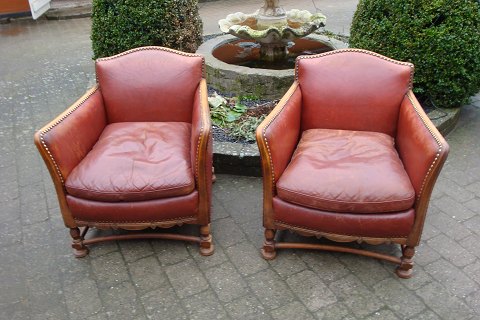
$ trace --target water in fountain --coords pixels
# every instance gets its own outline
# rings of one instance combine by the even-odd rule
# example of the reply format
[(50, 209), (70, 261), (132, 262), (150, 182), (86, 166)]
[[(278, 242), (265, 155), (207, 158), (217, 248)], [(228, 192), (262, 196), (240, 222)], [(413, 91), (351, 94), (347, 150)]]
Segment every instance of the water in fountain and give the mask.
[(288, 53), (285, 58), (272, 61), (266, 61), (261, 59), (261, 53), (260, 44), (250, 40), (239, 39), (225, 44), (214, 49), (212, 53), (214, 57), (226, 63), (245, 67), (266, 69), (281, 70), (294, 68), (296, 57), (300, 55), (308, 55), (321, 53), (333, 50), (333, 48), (322, 42), (309, 38), (301, 38), (291, 42), (287, 45)]

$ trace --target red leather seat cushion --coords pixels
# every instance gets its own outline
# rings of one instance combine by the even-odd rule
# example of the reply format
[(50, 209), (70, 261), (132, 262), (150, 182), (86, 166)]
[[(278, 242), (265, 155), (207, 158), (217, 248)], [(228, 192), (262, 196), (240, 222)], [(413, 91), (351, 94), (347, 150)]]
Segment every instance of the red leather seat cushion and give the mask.
[(277, 197), (273, 197), (273, 204), (275, 224), (285, 224), (291, 227), (295, 227), (315, 231), (340, 235), (363, 237), (384, 238), (406, 238), (410, 233), (414, 223), (415, 213), (414, 209), (398, 212), (385, 213), (376, 215), (356, 213), (336, 213), (314, 209), (296, 205), (282, 200)]
[(195, 190), (188, 195), (154, 200), (129, 202), (103, 202), (77, 198), (69, 195), (66, 197), (69, 208), (76, 221), (85, 222), (110, 223), (134, 223), (157, 222), (164, 222), (177, 219), (190, 219), (194, 220), (198, 214), (198, 205), (199, 197), (198, 192)]
[(191, 125), (183, 122), (124, 122), (107, 125), (94, 147), (72, 172), (64, 183), (68, 193), (79, 198), (100, 201), (112, 202), (125, 201), (141, 201), (186, 195), (192, 192), (195, 186), (191, 165), (190, 153), (191, 137)]
[(312, 129), (304, 132), (290, 163), (277, 183), (277, 189), (278, 197), (285, 201), (312, 208), (334, 212), (365, 213), (399, 212), (412, 208), (415, 197), (415, 192), (401, 161), (394, 147), (394, 141), (392, 137), (383, 133), (325, 129)]

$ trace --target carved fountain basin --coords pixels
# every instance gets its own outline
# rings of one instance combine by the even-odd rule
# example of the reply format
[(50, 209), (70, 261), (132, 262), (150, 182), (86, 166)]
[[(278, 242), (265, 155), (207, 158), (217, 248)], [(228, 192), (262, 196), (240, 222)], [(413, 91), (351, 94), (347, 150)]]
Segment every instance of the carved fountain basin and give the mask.
[(273, 100), (281, 98), (291, 85), (294, 79), (294, 66), (293, 64), (296, 54), (307, 51), (311, 53), (319, 53), (342, 48), (346, 48), (347, 44), (338, 40), (321, 35), (312, 34), (304, 38), (295, 40), (294, 45), (288, 49), (293, 54), (290, 58), (290, 66), (280, 66), (278, 70), (261, 68), (261, 65), (250, 67), (257, 59), (259, 49), (252, 41), (239, 39), (231, 35), (225, 35), (213, 38), (205, 42), (198, 48), (197, 53), (201, 54), (205, 57), (207, 78), (209, 85), (213, 88), (223, 93), (231, 93), (237, 95), (254, 95), (261, 98)]

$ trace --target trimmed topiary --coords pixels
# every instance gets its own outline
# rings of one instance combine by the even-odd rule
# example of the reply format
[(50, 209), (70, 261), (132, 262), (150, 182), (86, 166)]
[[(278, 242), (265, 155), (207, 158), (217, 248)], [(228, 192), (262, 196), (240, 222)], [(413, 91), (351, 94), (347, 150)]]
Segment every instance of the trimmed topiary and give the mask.
[(167, 47), (188, 52), (195, 52), (202, 40), (202, 23), (198, 11), (198, 0), (93, 0), (92, 19), (92, 32), (91, 36), (94, 55), (94, 59), (117, 54), (136, 47), (152, 45)]
[(480, 89), (480, 4), (475, 0), (360, 0), (354, 16), (351, 28), (350, 47), (362, 48), (377, 52), (386, 56), (399, 60), (412, 62), (415, 66), (414, 92), (424, 101), (430, 100), (440, 107), (456, 107), (468, 102), (469, 97), (477, 93)]

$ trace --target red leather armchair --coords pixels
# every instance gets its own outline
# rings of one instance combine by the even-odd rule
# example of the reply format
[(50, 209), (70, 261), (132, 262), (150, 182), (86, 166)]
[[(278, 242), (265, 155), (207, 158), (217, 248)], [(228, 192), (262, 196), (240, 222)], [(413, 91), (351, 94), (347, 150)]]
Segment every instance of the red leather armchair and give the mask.
[[(372, 52), (356, 49), (345, 49), (312, 56), (302, 56), (297, 59), (295, 82), (273, 111), (258, 128), (256, 134), (262, 161), (264, 193), (263, 212), (265, 232), (265, 241), (262, 252), (265, 259), (273, 259), (278, 248), (305, 248), (354, 253), (386, 260), (399, 264), (396, 272), (399, 277), (406, 278), (411, 277), (415, 248), (419, 243), (433, 186), (447, 156), (450, 147), (425, 114), (411, 90), (414, 66), (408, 63), (393, 60)], [(371, 244), (392, 243), (401, 244), (402, 258), (354, 248), (336, 245), (275, 242), (275, 232), (285, 229), (309, 236), (323, 237), (339, 242), (365, 242)]]
[[(82, 257), (88, 254), (87, 245), (101, 241), (137, 238), (159, 238), (199, 242), (201, 255), (209, 255), (214, 252), (210, 230), (210, 219), (212, 172), (212, 141), (206, 82), (203, 76), (204, 62), (201, 56), (159, 47), (142, 47), (96, 61), (97, 85), (59, 116), (35, 134), (35, 143), (49, 170), (55, 186), (65, 226), (70, 229), (75, 257)], [(150, 228), (166, 228), (183, 224), (200, 224), (200, 236), (160, 233), (137, 233), (85, 239), (88, 228), (140, 230)]]

